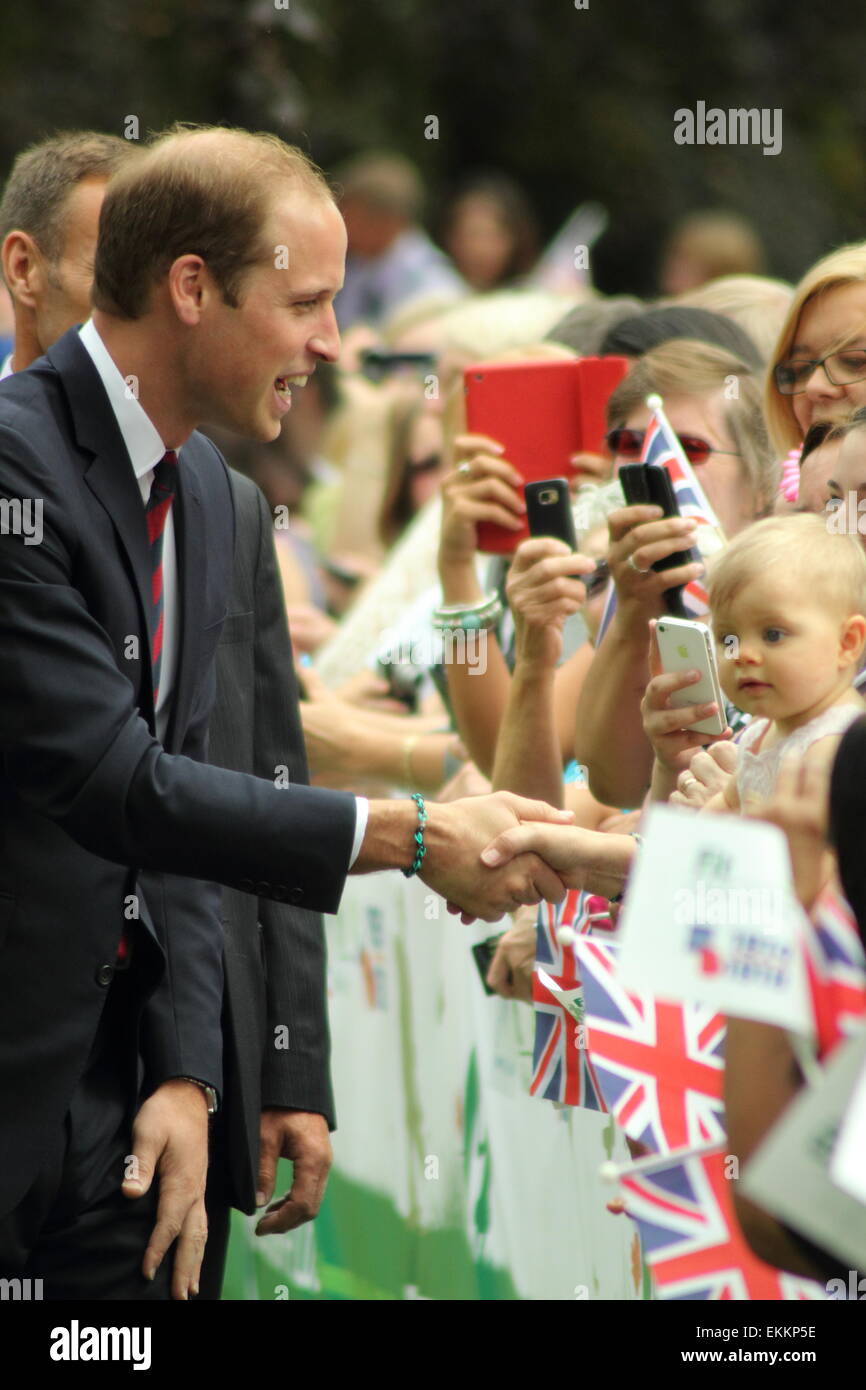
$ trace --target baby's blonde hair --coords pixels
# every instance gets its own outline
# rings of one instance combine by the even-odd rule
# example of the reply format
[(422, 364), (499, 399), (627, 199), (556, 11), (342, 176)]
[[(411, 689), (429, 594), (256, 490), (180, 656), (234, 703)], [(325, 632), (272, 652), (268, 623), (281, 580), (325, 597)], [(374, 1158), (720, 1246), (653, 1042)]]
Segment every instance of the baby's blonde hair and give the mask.
[(718, 558), (712, 569), (709, 584), (710, 607), (714, 616), (728, 606), (745, 586), (760, 584), (763, 575), (772, 567), (787, 565), (793, 585), (799, 587), (810, 597), (817, 597), (846, 617), (856, 613), (866, 614), (866, 555), (857, 538), (849, 534), (835, 534), (829, 529), (827, 517), (807, 513), (770, 517), (754, 523), (738, 535)]

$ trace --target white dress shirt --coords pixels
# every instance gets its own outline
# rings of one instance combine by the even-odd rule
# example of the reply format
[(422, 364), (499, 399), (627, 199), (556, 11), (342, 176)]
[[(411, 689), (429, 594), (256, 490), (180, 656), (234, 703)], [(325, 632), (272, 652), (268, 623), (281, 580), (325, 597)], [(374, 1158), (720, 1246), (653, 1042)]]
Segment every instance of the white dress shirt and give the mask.
[[(155, 468), (166, 452), (166, 447), (156, 429), (121, 375), (90, 319), (80, 330), (79, 339), (91, 358), (103, 384), (129, 455), (145, 508), (149, 499)], [(163, 571), (163, 646), (156, 713), (156, 733), (164, 743), (171, 710), (171, 702), (177, 670), (178, 622), (178, 578), (173, 505), (168, 512), (163, 535), (162, 567)]]

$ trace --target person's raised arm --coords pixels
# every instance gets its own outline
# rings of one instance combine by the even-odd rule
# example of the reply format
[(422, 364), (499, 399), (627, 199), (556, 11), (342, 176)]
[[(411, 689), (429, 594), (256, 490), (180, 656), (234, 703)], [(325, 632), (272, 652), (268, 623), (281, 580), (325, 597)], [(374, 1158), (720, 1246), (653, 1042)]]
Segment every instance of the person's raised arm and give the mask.
[(658, 573), (650, 570), (651, 563), (690, 545), (695, 527), (684, 518), (660, 519), (659, 507), (637, 506), (616, 510), (608, 517), (611, 542), (608, 560), (616, 586), (617, 611), (598, 648), (582, 688), (576, 712), (575, 757), (588, 768), (591, 790), (602, 802), (622, 806), (639, 806), (651, 782), (652, 750), (642, 729), (640, 704), (647, 683), (646, 650), (649, 619), (662, 615), (664, 589), (691, 581), (703, 568), (695, 563)]
[(506, 789), (562, 805), (563, 754), (555, 714), (555, 681), (562, 648), (562, 632), (565, 619), (581, 609), (586, 591), (577, 577), (594, 569), (594, 561), (571, 551), (562, 541), (550, 537), (525, 540), (516, 552), (507, 583), (507, 596), (515, 621), (516, 659), (497, 745), (493, 777), (494, 789)]
[[(457, 467), (442, 482), (443, 508), (438, 560), (439, 573), (444, 605), (473, 605), (484, 597), (476, 571), (477, 526), (480, 521), (494, 522), (512, 530), (519, 530), (525, 508), (518, 490), (523, 478), (501, 455), (501, 445), (482, 436), (460, 434), (453, 443)], [(457, 728), (474, 762), (485, 775), (492, 775), (498, 732), (503, 718), (509, 689), (509, 672), (493, 629), (482, 634), (484, 660), (476, 665), (450, 660), (445, 666), (450, 701)]]

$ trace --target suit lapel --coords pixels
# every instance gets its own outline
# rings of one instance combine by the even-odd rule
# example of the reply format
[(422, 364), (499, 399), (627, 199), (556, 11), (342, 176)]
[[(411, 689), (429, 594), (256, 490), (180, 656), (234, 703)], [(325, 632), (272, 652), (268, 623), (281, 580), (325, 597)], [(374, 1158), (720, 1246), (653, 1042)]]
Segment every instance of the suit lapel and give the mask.
[(142, 496), (123, 438), (101, 381), (89, 355), (79, 341), (77, 329), (71, 329), (45, 354), (59, 374), (66, 393), (76, 443), (93, 457), (84, 474), (86, 484), (108, 514), (125, 556), (138, 604), (143, 651), (142, 662), (147, 676), (142, 689), (142, 711), (153, 727), (152, 680), (149, 632), (149, 616), (151, 605), (151, 562)]

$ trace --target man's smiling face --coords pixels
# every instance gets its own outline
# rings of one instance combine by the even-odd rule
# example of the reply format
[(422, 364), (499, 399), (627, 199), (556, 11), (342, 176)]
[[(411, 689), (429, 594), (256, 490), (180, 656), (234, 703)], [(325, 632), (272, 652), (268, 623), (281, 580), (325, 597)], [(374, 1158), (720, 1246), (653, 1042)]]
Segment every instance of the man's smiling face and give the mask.
[(347, 233), (338, 209), (328, 198), (299, 190), (273, 204), (263, 239), (269, 257), (246, 273), (240, 289), (238, 308), (227, 304), (213, 284), (202, 316), (191, 337), (185, 363), (188, 388), (200, 420), (213, 422), (244, 436), (265, 442), (275, 439), (291, 403), (291, 389), (301, 385), (319, 360), (336, 361), (341, 346), (332, 302), (343, 283)]

